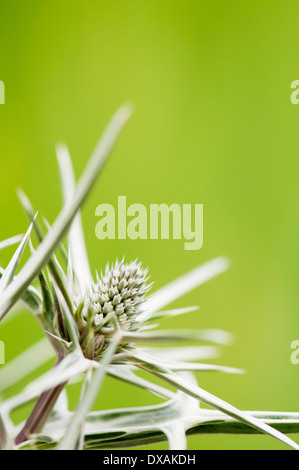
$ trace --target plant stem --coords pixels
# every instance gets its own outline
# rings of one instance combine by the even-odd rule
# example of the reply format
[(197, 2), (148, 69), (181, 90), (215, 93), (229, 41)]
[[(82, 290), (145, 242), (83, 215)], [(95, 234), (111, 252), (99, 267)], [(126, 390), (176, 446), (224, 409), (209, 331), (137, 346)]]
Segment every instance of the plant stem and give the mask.
[[(112, 450), (143, 447), (147, 445), (153, 445), (168, 441), (164, 432), (158, 429), (150, 429), (139, 432), (134, 429), (126, 432), (121, 428), (115, 431), (115, 437), (112, 431), (108, 440), (107, 435), (107, 431), (103, 430), (98, 433), (94, 432), (90, 435), (86, 434), (84, 438), (84, 450)], [(228, 419), (226, 415), (213, 410), (204, 410), (204, 417), (207, 421), (192, 425), (186, 432), (186, 436), (201, 435), (259, 435), (263, 434), (261, 431), (243, 423)], [(299, 434), (299, 413), (288, 413), (258, 412), (246, 411), (256, 418), (263, 420), (277, 430), (286, 434)], [(45, 450), (55, 449), (59, 443), (55, 440), (51, 442), (42, 442), (42, 438), (39, 443), (29, 443), (26, 449)], [(93, 413), (89, 419), (93, 422), (97, 413)], [(107, 410), (107, 415), (111, 412)]]
[(7, 436), (6, 430), (2, 419), (0, 415), (0, 449), (3, 450), (6, 448), (8, 439)]
[(29, 439), (32, 434), (38, 433), (42, 431), (43, 427), (52, 411), (57, 400), (61, 392), (65, 386), (66, 382), (44, 392), (38, 399), (30, 415), (23, 428), (16, 438), (15, 440), (15, 444), (18, 445)]

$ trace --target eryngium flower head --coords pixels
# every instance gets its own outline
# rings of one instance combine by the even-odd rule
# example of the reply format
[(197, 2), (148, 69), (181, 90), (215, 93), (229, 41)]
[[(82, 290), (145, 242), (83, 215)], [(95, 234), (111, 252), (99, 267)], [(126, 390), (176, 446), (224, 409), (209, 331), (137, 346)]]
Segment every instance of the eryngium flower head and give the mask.
[(92, 284), (89, 288), (85, 297), (82, 310), (76, 316), (77, 322), (81, 336), (81, 344), (84, 354), (90, 358), (98, 359), (106, 348), (109, 336), (115, 329), (116, 323), (123, 331), (138, 331), (143, 325), (139, 319), (146, 294), (150, 287), (146, 283), (148, 270), (142, 269), (141, 264), (135, 261), (128, 264), (116, 261), (116, 263), (110, 267), (108, 263), (104, 275), (97, 276), (97, 282)]

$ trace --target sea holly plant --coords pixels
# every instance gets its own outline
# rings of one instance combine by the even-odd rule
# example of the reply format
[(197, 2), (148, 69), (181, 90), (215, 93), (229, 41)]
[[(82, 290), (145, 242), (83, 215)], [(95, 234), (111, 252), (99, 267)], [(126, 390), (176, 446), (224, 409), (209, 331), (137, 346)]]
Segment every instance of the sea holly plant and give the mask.
[[(199, 387), (194, 372), (209, 371), (235, 373), (241, 372), (235, 369), (201, 362), (215, 357), (216, 345), (229, 344), (230, 334), (219, 330), (162, 330), (157, 327), (160, 319), (195, 311), (197, 307), (167, 309), (168, 305), (191, 290), (224, 272), (229, 265), (224, 258), (218, 258), (194, 269), (153, 294), (147, 271), (139, 261), (117, 260), (98, 272), (92, 273), (89, 266), (80, 217), (80, 209), (97, 178), (131, 112), (130, 106), (123, 106), (113, 117), (94, 151), (78, 183), (76, 183), (69, 153), (65, 146), (58, 147), (57, 152), (64, 198), (63, 207), (52, 227), (36, 213), (26, 195), (20, 189), (17, 193), (30, 222), (26, 235), (14, 237), (0, 243), (0, 250), (14, 244), (19, 244), (7, 267), (0, 270), (0, 321), (10, 317), (16, 304), (20, 301), (40, 325), (45, 337), (0, 369), (0, 393), (3, 398), (0, 403), (0, 449), (111, 449), (142, 446), (168, 440), (170, 449), (186, 449), (187, 435), (226, 433), (230, 434), (259, 433), (267, 434), (295, 449), (299, 448), (286, 434), (299, 432), (299, 413), (244, 412)], [(125, 382), (159, 396), (162, 402), (154, 406), (92, 411), (106, 376)], [(54, 357), (55, 365), (15, 395), (5, 393)], [(78, 380), (82, 385), (80, 398), (75, 411), (70, 411), (65, 385)], [(30, 403), (34, 405), (25, 422), (15, 425), (12, 419), (13, 411)], [(19, 271), (18, 269), (25, 249), (28, 244), (32, 254)], [(34, 246), (30, 236), (34, 230), (38, 244)], [(40, 287), (34, 287), (36, 280)], [(185, 346), (191, 340), (193, 345)]]

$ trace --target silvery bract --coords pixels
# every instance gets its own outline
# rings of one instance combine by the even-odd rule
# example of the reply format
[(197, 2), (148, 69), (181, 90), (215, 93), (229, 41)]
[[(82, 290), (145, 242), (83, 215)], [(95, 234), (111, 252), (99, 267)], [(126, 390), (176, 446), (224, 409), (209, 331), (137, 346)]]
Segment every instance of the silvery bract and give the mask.
[[(114, 116), (103, 135), (77, 185), (74, 179), (70, 157), (65, 146), (58, 147), (58, 158), (63, 184), (64, 206), (53, 225), (41, 224), (24, 192), (18, 191), (19, 197), (30, 220), (30, 225), (25, 236), (12, 238), (0, 243), (0, 250), (19, 242), (18, 247), (8, 266), (0, 271), (0, 320), (9, 319), (13, 306), (20, 300), (41, 325), (46, 337), (0, 369), (0, 392), (4, 397), (6, 391), (28, 376), (55, 355), (55, 366), (30, 384), (19, 394), (3, 400), (0, 405), (0, 445), (2, 449), (30, 448), (35, 449), (92, 449), (133, 447), (168, 440), (170, 449), (185, 449), (187, 435), (197, 433), (265, 433), (296, 449), (298, 445), (284, 434), (299, 431), (299, 413), (243, 412), (199, 387), (193, 373), (207, 370), (237, 373), (241, 371), (198, 361), (215, 358), (216, 346), (201, 344), (206, 342), (223, 345), (230, 342), (230, 334), (219, 330), (156, 330), (158, 319), (197, 310), (194, 306), (178, 309), (165, 310), (166, 306), (191, 290), (225, 271), (229, 265), (225, 259), (217, 258), (189, 272), (162, 289), (150, 294), (146, 270), (137, 262), (117, 261), (100, 274), (90, 272), (79, 211), (132, 110), (125, 105)], [(144, 389), (161, 397), (161, 405), (147, 407), (104, 411), (91, 411), (106, 375)], [(80, 400), (75, 412), (69, 411), (65, 388), (68, 382), (81, 379), (84, 375)], [(27, 421), (16, 426), (11, 419), (11, 412), (33, 401), (35, 405)], [(31, 249), (31, 256), (17, 274), (18, 266), (28, 242)], [(172, 342), (198, 342), (197, 346), (170, 347)], [(32, 229), (37, 233), (38, 246), (34, 248), (30, 239)], [(37, 278), (40, 284), (39, 291), (31, 285)], [(139, 370), (146, 371), (147, 379), (135, 373)], [(61, 243), (68, 233), (68, 249)], [(57, 250), (65, 263), (58, 261)], [(201, 408), (201, 403), (208, 405), (211, 409)]]

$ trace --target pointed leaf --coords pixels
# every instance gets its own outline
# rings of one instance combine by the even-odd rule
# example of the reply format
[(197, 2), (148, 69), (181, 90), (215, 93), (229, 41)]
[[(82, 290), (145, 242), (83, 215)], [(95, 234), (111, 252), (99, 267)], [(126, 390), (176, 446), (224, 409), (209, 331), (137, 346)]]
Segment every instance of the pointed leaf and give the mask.
[(85, 372), (89, 369), (98, 367), (98, 363), (85, 358), (84, 356), (77, 351), (73, 351), (75, 352), (70, 353), (56, 366), (36, 380), (31, 383), (26, 389), (26, 392), (31, 395), (33, 394), (40, 393), (51, 388), (53, 388), (65, 382), (67, 382), (72, 378), (77, 376)]
[(174, 347), (160, 348), (154, 347), (142, 348), (141, 350), (162, 361), (168, 361), (170, 360), (175, 361), (179, 360), (186, 361), (195, 361), (200, 360), (211, 359), (215, 358), (219, 356), (219, 349), (214, 346), (187, 346), (185, 347)]
[(227, 270), (229, 266), (228, 261), (224, 258), (220, 257), (208, 262), (205, 264), (196, 268), (162, 288), (150, 296), (147, 303), (146, 308), (149, 311), (155, 311), (159, 310), (193, 289)]
[(15, 244), (19, 243), (23, 239), (23, 235), (17, 235), (1, 242), (0, 243), (0, 251), (1, 251), (6, 248)]
[(15, 385), (27, 376), (50, 360), (55, 357), (55, 352), (46, 339), (43, 339), (23, 352), (4, 366), (0, 368), (0, 393)]
[(283, 442), (293, 448), (299, 451), (299, 445), (283, 434), (266, 424), (261, 420), (256, 419), (249, 414), (238, 409), (213, 395), (197, 386), (194, 385), (187, 381), (183, 378), (169, 371), (168, 374), (153, 373), (158, 377), (173, 386), (194, 398), (196, 398), (207, 405), (224, 413), (233, 418), (250, 426)]
[[(80, 212), (79, 210), (72, 224), (69, 234), (69, 240), (75, 273), (82, 291), (84, 292), (86, 285), (89, 285), (92, 279), (90, 271), (82, 224)], [(72, 164), (68, 149), (64, 144), (57, 147), (57, 157), (59, 165), (64, 197), (64, 204), (70, 204), (75, 192), (75, 178)]]
[(126, 332), (123, 337), (124, 341), (135, 343), (165, 343), (181, 341), (204, 341), (211, 342), (222, 345), (227, 345), (231, 343), (232, 339), (232, 335), (228, 333), (221, 330), (212, 329), (210, 330), (177, 330), (161, 330), (149, 333), (140, 333)]
[(174, 393), (166, 388), (144, 379), (134, 374), (127, 365), (111, 365), (108, 369), (107, 373), (112, 377), (116, 378), (123, 381), (139, 387), (144, 389), (160, 397), (165, 398), (174, 398)]
[(33, 227), (33, 223), (31, 223), (26, 233), (8, 265), (3, 274), (0, 281), (0, 297), (13, 279), (16, 271), (21, 260), (23, 254), (31, 233)]
[(95, 150), (77, 186), (75, 194), (70, 204), (64, 207), (57, 218), (52, 228), (52, 231), (48, 233), (37, 249), (35, 253), (27, 262), (20, 272), (18, 276), (5, 291), (0, 300), (0, 319), (3, 318), (47, 262), (51, 256), (70, 226), (75, 216), (85, 200), (98, 175), (111, 151), (121, 131), (131, 114), (131, 109), (126, 106), (124, 106), (115, 114)]
[(140, 322), (145, 322), (151, 320), (163, 319), (164, 318), (172, 317), (199, 310), (199, 306), (192, 306), (190, 307), (180, 308), (156, 312), (146, 311), (140, 314)]
[[(39, 314), (41, 313), (42, 305), (42, 299), (39, 293), (36, 289), (31, 286), (29, 286), (20, 299), (25, 306), (29, 311), (35, 315)], [(5, 270), (4, 269), (0, 267), (0, 280)]]

